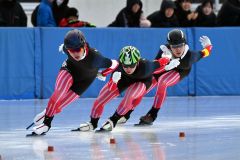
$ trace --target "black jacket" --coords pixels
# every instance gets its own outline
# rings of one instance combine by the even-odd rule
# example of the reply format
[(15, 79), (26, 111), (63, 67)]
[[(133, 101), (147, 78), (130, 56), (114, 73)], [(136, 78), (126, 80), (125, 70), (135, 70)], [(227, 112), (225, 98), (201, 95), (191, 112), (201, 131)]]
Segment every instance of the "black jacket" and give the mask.
[[(127, 0), (127, 6), (121, 10), (118, 14), (116, 18), (109, 26), (110, 27), (140, 27), (140, 19), (142, 12), (143, 14), (142, 8), (142, 4), (141, 0)], [(133, 5), (136, 4), (136, 3), (140, 5), (140, 8), (138, 12), (137, 13), (133, 13), (131, 10)]]
[(148, 16), (147, 19), (151, 21), (151, 27), (175, 27), (179, 26), (179, 23), (176, 15), (175, 14), (175, 13), (170, 17), (169, 18), (165, 16), (165, 11), (167, 8), (171, 8), (175, 9), (176, 7), (173, 1), (169, 0), (164, 0), (164, 2), (163, 0), (159, 11), (156, 11)]
[(183, 27), (189, 27), (193, 26), (194, 22), (193, 20), (188, 20), (187, 18), (188, 14), (192, 13), (191, 12), (190, 10), (188, 11), (183, 10), (181, 6), (181, 3), (184, 1), (182, 0), (177, 0), (175, 1), (176, 7), (177, 7), (175, 11), (177, 11), (174, 13), (176, 13), (179, 23), (180, 26)]
[(197, 7), (196, 11), (194, 11), (198, 13), (198, 16), (196, 20), (195, 21), (194, 27), (195, 26), (201, 26), (208, 27), (212, 27), (216, 26), (216, 16), (214, 12), (213, 12), (209, 15), (205, 15), (203, 12), (203, 8), (207, 3), (211, 3), (210, 4), (213, 10), (213, 4), (211, 0), (206, 0), (204, 1), (203, 1), (201, 5)]
[(27, 17), (20, 3), (15, 0), (10, 1), (8, 0), (4, 0), (0, 1), (0, 26), (5, 26), (22, 27), (26, 27), (27, 25)]
[(226, 0), (223, 4), (221, 8), (218, 13), (217, 18), (217, 25), (222, 26), (239, 26), (240, 24), (240, 1), (236, 0)]
[(52, 4), (52, 10), (54, 18), (56, 22), (56, 23), (58, 27), (60, 22), (64, 17), (65, 19), (65, 15), (67, 11), (69, 8), (68, 6), (69, 0), (64, 0), (62, 4), (59, 6), (57, 5), (56, 0), (54, 0)]

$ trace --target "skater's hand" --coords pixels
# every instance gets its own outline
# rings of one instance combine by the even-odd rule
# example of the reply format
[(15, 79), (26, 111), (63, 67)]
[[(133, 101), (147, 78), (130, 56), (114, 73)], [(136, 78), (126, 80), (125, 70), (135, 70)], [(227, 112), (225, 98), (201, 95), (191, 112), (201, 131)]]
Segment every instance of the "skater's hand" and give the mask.
[(172, 53), (165, 45), (161, 45), (160, 48), (163, 52), (162, 57), (166, 57), (170, 59), (172, 58)]
[(212, 45), (210, 39), (206, 36), (201, 36), (199, 39), (200, 42), (203, 48), (205, 48)]
[(179, 58), (178, 58), (171, 60), (169, 64), (165, 66), (165, 70), (168, 71), (173, 69), (177, 67), (180, 63)]
[(212, 45), (210, 40), (207, 36), (203, 36), (201, 37), (200, 37), (199, 41), (200, 41), (203, 48), (202, 52), (201, 50), (203, 57), (208, 57), (210, 54), (212, 49)]
[(112, 76), (112, 79), (114, 83), (118, 83), (118, 82), (121, 78), (121, 72), (114, 72)]
[(65, 53), (64, 52), (63, 50), (64, 44), (61, 44), (59, 47), (59, 52)]
[(97, 78), (102, 81), (105, 81), (106, 80), (106, 76), (103, 76), (102, 73), (98, 72), (97, 74)]
[(157, 60), (160, 65), (160, 66), (164, 66), (168, 64), (170, 61), (170, 59), (166, 57), (162, 57), (164, 58), (161, 58)]

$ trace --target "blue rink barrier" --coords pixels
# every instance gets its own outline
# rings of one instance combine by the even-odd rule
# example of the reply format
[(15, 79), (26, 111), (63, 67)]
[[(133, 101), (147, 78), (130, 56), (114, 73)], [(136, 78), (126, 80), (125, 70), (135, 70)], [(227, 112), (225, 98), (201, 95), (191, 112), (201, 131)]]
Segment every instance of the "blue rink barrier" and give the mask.
[[(0, 99), (18, 99), (41, 98), (49, 98), (54, 89), (56, 76), (63, 61), (67, 58), (66, 55), (58, 52), (58, 46), (63, 43), (65, 34), (72, 28), (0, 28), (0, 60), (1, 64), (0, 73)], [(240, 95), (240, 72), (238, 63), (240, 62), (240, 47), (238, 38), (240, 35), (240, 28), (230, 27), (232, 28), (188, 28), (182, 29), (186, 34), (190, 49), (195, 50), (201, 50), (201, 46), (199, 42), (199, 36), (204, 35), (209, 36), (213, 44), (213, 50), (210, 56), (193, 65), (190, 75), (178, 84), (168, 88), (168, 96), (185, 96), (232, 95)], [(136, 46), (140, 50), (142, 57), (151, 60), (157, 55), (160, 44), (166, 44), (166, 36), (170, 28), (149, 29), (145, 28), (137, 29), (131, 28), (80, 28), (85, 35), (87, 40), (91, 46), (99, 50), (105, 56), (113, 59), (117, 59), (120, 50), (123, 46), (128, 45)], [(106, 82), (96, 80), (86, 92), (81, 97), (96, 97), (103, 86)], [(148, 96), (154, 96), (155, 89), (147, 95)]]

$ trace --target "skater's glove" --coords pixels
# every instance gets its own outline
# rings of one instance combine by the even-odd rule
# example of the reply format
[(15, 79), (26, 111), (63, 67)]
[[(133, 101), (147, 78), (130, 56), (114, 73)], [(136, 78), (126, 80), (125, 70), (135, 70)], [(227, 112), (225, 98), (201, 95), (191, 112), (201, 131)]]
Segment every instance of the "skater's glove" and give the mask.
[(212, 45), (210, 39), (206, 36), (201, 36), (199, 39), (200, 42), (203, 48), (205, 48), (211, 45)]
[(171, 60), (169, 64), (165, 66), (165, 70), (168, 71), (173, 69), (177, 67), (180, 63), (179, 58), (178, 58)]
[(106, 76), (103, 76), (101, 72), (98, 72), (97, 74), (97, 78), (102, 81), (105, 81), (106, 80)]
[(63, 46), (64, 48), (64, 44), (61, 44), (59, 47), (59, 52), (64, 53)]
[(160, 48), (161, 49), (163, 53), (162, 52), (162, 57), (166, 57), (170, 59), (172, 58), (172, 54), (170, 50), (164, 45), (161, 45)]
[(199, 40), (203, 48), (202, 52), (201, 50), (203, 57), (205, 57), (209, 56), (212, 48), (212, 44), (210, 40), (207, 36), (201, 36)]
[(118, 67), (119, 63), (119, 62), (115, 60), (110, 60), (112, 61), (112, 65), (108, 68), (107, 68), (100, 73), (104, 76), (106, 76), (111, 73), (115, 71), (114, 70)]
[(160, 66), (164, 66), (168, 64), (170, 61), (170, 59), (166, 57), (162, 57), (164, 58), (161, 58), (157, 60), (160, 65)]
[(121, 72), (114, 72), (112, 76), (112, 79), (114, 83), (118, 83), (118, 82), (121, 78)]

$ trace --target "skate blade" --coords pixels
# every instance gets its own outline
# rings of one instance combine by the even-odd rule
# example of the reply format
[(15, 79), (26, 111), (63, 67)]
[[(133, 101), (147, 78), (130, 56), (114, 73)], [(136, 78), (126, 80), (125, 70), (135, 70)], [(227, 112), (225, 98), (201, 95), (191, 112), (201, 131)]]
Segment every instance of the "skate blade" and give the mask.
[(134, 124), (134, 126), (139, 127), (144, 127), (151, 126), (153, 124), (151, 123), (152, 124), (140, 123), (136, 123), (138, 124)]
[(27, 134), (26, 137), (40, 137), (45, 135), (47, 133), (43, 133), (39, 135), (33, 132), (31, 134)]
[(75, 128), (77, 129), (73, 129), (70, 131), (75, 132), (80, 132), (81, 131), (80, 128)]
[(30, 128), (34, 125), (34, 122), (30, 124), (26, 129), (27, 130)]
[(103, 129), (99, 128), (101, 129), (95, 130), (95, 133), (107, 133), (111, 132), (111, 130), (107, 130)]

